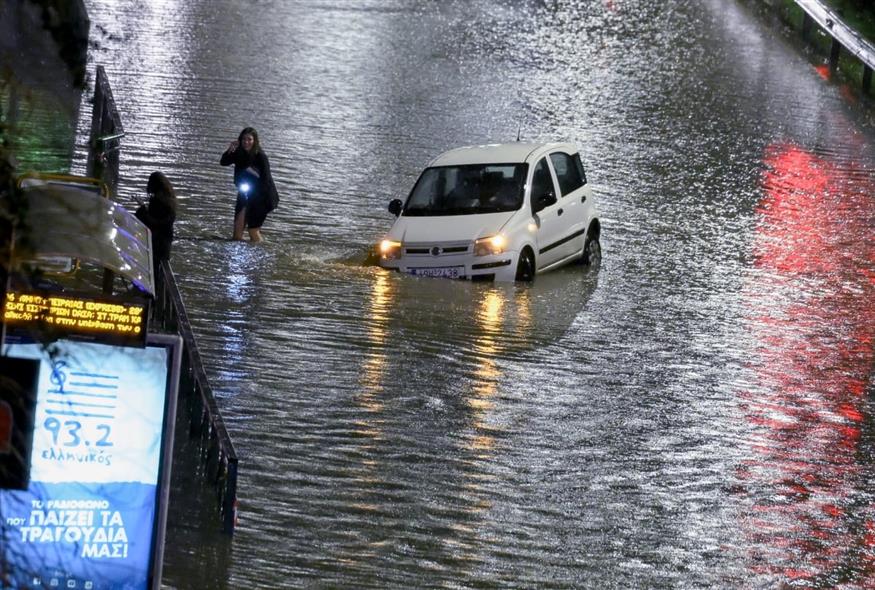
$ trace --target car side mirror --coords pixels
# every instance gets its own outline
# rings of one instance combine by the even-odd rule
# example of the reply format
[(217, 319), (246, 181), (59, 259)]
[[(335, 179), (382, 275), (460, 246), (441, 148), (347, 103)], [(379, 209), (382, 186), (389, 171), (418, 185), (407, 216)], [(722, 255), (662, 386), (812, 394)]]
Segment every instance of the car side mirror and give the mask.
[(394, 199), (389, 202), (388, 211), (392, 214), (397, 217), (399, 216), (402, 210), (403, 204), (400, 199)]
[(555, 204), (557, 201), (555, 193), (551, 190), (543, 194), (538, 197), (536, 201), (534, 210), (536, 213), (551, 205)]

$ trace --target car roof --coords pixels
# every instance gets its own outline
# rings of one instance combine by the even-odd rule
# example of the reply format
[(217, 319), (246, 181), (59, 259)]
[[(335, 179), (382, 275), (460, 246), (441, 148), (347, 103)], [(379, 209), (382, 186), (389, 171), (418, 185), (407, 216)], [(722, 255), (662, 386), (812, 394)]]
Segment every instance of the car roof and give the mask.
[(576, 148), (570, 144), (556, 143), (534, 143), (517, 142), (513, 143), (481, 145), (461, 147), (444, 152), (430, 163), (430, 167), (479, 164), (521, 163), (526, 161), (535, 152), (550, 150), (562, 147), (572, 154), (577, 152)]

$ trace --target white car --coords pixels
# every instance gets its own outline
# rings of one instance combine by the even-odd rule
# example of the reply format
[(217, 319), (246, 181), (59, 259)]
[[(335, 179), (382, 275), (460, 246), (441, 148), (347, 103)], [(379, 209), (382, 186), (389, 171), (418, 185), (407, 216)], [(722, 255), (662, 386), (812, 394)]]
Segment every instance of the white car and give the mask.
[(575, 261), (591, 264), (600, 260), (600, 225), (593, 196), (577, 149), (568, 143), (518, 143), (465, 147), (447, 151), (431, 162), (421, 175), (404, 203), (399, 198), (389, 202), (389, 211), (398, 217), (378, 249), (380, 266), (419, 276), (425, 276), (507, 281), (532, 281), (535, 275)]

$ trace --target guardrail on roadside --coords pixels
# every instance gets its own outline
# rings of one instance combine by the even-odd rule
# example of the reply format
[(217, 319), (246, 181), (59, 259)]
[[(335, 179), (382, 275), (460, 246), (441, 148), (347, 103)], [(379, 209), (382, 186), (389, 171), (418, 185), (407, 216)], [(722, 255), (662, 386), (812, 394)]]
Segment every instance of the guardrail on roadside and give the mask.
[[(238, 459), (207, 378), (197, 344), (172, 269), (166, 260), (155, 270), (156, 296), (152, 322), (167, 332), (178, 333), (183, 339), (184, 346), (179, 390), (180, 402), (186, 404), (191, 417), (190, 438), (199, 437), (201, 475), (215, 487), (223, 532), (233, 534), (236, 524)], [(105, 70), (101, 65), (97, 67), (87, 169), (90, 177), (102, 179), (109, 187), (111, 195), (116, 195), (119, 175), (119, 156), (120, 140), (125, 134)], [(111, 271), (104, 274), (104, 284), (111, 287), (113, 278)]]
[(802, 33), (804, 38), (808, 36), (812, 27), (815, 23), (832, 38), (829, 61), (831, 71), (835, 71), (837, 67), (842, 48), (859, 60), (863, 66), (862, 90), (869, 93), (872, 77), (872, 73), (875, 68), (875, 46), (865, 39), (843, 22), (840, 16), (825, 6), (818, 0), (793, 0), (803, 11)]
[(191, 417), (189, 434), (192, 438), (197, 436), (200, 443), (202, 475), (215, 487), (223, 532), (233, 534), (236, 524), (238, 459), (231, 439), (227, 431), (205, 372), (198, 347), (173, 273), (168, 261), (163, 261), (156, 274), (156, 296), (152, 322), (166, 331), (178, 333), (183, 339), (183, 356), (179, 390), (180, 404), (186, 403)]
[(96, 75), (91, 125), (87, 166), (87, 176), (103, 180), (110, 188), (110, 192), (114, 195), (117, 191), (119, 172), (119, 156), (120, 140), (125, 134), (120, 116), (115, 103), (108, 78), (103, 67), (98, 65), (96, 69)]

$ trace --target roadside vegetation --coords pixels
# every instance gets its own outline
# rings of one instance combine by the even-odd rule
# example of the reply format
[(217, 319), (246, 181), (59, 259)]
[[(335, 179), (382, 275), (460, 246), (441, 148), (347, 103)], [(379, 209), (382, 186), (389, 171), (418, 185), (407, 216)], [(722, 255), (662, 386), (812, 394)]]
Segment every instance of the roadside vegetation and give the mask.
[[(858, 32), (865, 39), (875, 46), (875, 4), (870, 0), (822, 0), (824, 4), (835, 12), (843, 22)], [(778, 0), (769, 3), (783, 22), (797, 33), (801, 34), (804, 13), (793, 0)], [(861, 88), (863, 77), (864, 67), (859, 60), (843, 51), (839, 60), (838, 75), (856, 88)], [(808, 37), (808, 42), (815, 54), (825, 59), (829, 56), (832, 38), (814, 24)], [(875, 95), (875, 82), (869, 87), (869, 96)]]
[(844, 21), (848, 25), (856, 30), (871, 43), (875, 44), (875, 4), (870, 0), (823, 0), (826, 5), (832, 8)]

